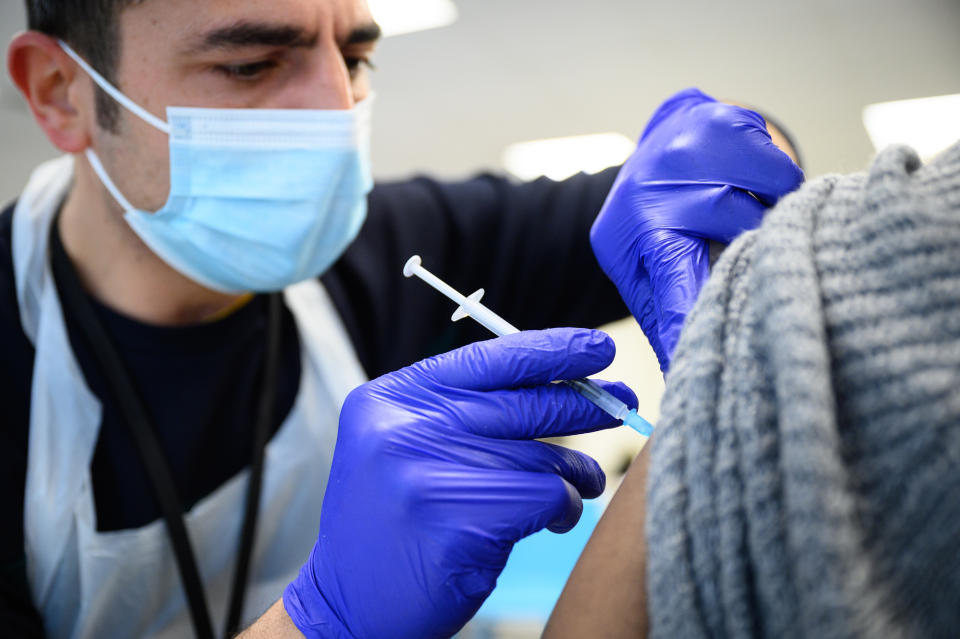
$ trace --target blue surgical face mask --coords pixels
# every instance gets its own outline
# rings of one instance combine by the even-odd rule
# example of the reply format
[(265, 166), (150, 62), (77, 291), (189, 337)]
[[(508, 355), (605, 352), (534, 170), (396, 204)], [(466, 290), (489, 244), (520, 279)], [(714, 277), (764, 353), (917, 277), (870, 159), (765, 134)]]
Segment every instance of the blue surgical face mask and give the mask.
[(372, 187), (369, 152), (372, 97), (360, 102), (352, 110), (167, 108), (166, 123), (130, 100), (109, 83), (66, 44), (60, 45), (106, 93), (134, 114), (170, 136), (170, 196), (163, 208), (153, 213), (134, 208), (114, 184), (94, 152), (89, 148), (85, 154), (102, 182), (125, 211), (125, 219), (145, 244), (170, 266), (207, 288), (230, 293), (275, 291), (320, 274), (330, 267), (354, 240), (366, 216), (367, 195)]

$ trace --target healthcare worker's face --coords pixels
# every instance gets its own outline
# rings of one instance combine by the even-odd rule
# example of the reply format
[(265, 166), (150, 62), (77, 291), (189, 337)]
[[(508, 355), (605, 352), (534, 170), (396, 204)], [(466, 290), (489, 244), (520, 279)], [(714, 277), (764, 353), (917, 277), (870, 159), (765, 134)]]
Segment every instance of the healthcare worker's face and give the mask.
[[(365, 0), (142, 0), (120, 12), (119, 49), (114, 83), (131, 99), (164, 119), (166, 106), (233, 108), (279, 108), (348, 109), (369, 94), (368, 62), (378, 33)], [(94, 144), (110, 175), (135, 207), (156, 211), (164, 205), (169, 191), (168, 137), (121, 108), (117, 129), (111, 133), (95, 127)]]

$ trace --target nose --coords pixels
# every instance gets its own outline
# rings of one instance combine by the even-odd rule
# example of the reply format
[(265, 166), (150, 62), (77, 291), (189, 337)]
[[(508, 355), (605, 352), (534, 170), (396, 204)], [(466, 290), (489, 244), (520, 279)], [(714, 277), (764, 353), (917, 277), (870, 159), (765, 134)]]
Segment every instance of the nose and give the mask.
[(301, 108), (336, 110), (345, 110), (354, 107), (353, 89), (350, 74), (343, 59), (342, 53), (335, 42), (331, 41), (316, 48), (310, 58), (309, 68), (304, 80), (300, 85), (300, 94), (296, 99)]

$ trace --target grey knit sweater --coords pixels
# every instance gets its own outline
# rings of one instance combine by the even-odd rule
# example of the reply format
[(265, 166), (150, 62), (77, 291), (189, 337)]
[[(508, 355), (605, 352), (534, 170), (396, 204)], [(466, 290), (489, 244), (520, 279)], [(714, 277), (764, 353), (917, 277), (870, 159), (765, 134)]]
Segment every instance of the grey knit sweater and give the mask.
[(781, 201), (760, 229), (737, 240), (719, 261), (683, 333), (667, 384), (648, 480), (648, 595), (653, 637), (960, 637), (960, 147), (959, 143), (924, 168), (910, 149), (895, 146), (881, 154), (867, 174), (823, 178)]

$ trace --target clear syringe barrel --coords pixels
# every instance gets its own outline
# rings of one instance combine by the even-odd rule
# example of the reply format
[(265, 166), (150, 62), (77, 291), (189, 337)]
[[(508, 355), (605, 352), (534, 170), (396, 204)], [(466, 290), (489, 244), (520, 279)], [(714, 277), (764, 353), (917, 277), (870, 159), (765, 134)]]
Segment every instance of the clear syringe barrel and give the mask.
[[(472, 299), (464, 296), (423, 267), (419, 256), (413, 256), (404, 267), (404, 276), (409, 277), (415, 275), (458, 304), (471, 317), (499, 337), (520, 332), (519, 330), (480, 302), (479, 299)], [(621, 421), (643, 435), (649, 437), (654, 427), (636, 412), (592, 380), (584, 379), (567, 380), (563, 382), (574, 389), (590, 401), (617, 420)]]
[(573, 380), (565, 380), (565, 383), (573, 388), (593, 403), (616, 419), (623, 421), (630, 409), (627, 405), (605, 390), (592, 380), (588, 379), (577, 379)]

